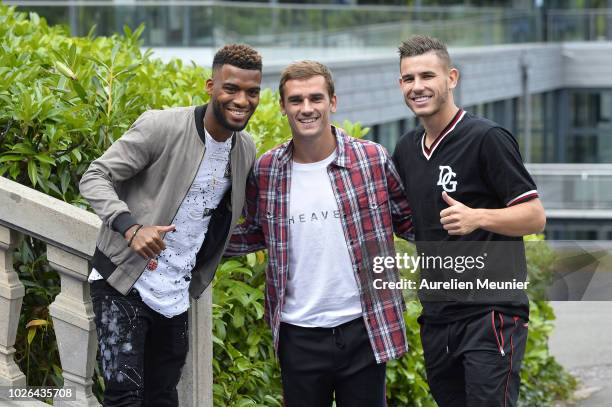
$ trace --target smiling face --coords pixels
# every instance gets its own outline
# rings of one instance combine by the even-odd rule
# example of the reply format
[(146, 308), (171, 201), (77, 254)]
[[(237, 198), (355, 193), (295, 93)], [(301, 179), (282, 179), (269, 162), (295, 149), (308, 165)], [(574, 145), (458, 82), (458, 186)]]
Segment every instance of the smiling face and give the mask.
[(259, 103), (260, 88), (262, 73), (258, 70), (243, 69), (227, 64), (214, 70), (212, 78), (206, 81), (206, 90), (211, 98), (210, 103), (214, 118), (206, 119), (205, 126), (213, 136), (215, 132), (228, 133), (244, 129)]
[(321, 75), (317, 75), (304, 79), (292, 79), (285, 82), (283, 88), (283, 96), (280, 101), (282, 113), (287, 115), (292, 134), (294, 138), (301, 138), (305, 140), (314, 140), (329, 132), (331, 135), (331, 123), (330, 119), (331, 113), (336, 112), (336, 96), (329, 96), (328, 89), (325, 78)]
[(455, 108), (452, 91), (457, 86), (458, 72), (455, 68), (449, 68), (446, 62), (432, 50), (421, 55), (405, 57), (400, 60), (400, 76), (399, 83), (406, 103), (418, 118), (427, 118), (442, 114)]

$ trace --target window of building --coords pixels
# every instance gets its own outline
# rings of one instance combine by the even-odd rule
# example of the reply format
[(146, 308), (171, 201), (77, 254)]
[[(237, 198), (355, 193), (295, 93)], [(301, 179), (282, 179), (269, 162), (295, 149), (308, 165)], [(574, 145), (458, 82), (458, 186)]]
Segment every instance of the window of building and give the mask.
[(400, 121), (394, 121), (392, 122), (384, 123), (377, 126), (376, 141), (385, 147), (388, 151), (392, 152), (393, 151), (398, 140), (401, 135), (400, 126)]
[(571, 126), (575, 128), (606, 128), (608, 129), (612, 127), (612, 91), (600, 91), (602, 90), (590, 91), (575, 90), (571, 92), (570, 101)]
[(415, 128), (418, 124), (418, 120), (413, 117), (385, 123), (378, 124), (371, 126), (370, 132), (363, 138), (374, 141), (382, 145), (391, 153), (393, 152), (397, 143), (403, 134)]

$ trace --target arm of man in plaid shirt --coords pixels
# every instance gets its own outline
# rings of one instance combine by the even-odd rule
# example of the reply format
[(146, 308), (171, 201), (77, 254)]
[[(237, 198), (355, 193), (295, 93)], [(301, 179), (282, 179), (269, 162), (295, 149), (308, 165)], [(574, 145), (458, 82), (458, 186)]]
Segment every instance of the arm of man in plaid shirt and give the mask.
[(412, 220), (412, 211), (399, 175), (391, 158), (385, 150), (386, 160), (385, 169), (389, 194), (394, 233), (405, 240), (414, 241), (414, 234)]
[(260, 223), (260, 219), (258, 205), (258, 195), (259, 191), (254, 172), (252, 170), (248, 178), (246, 188), (244, 214), (244, 222), (237, 225), (234, 229), (228, 246), (224, 254), (225, 257), (231, 257), (240, 256), (260, 250), (266, 249), (265, 240)]

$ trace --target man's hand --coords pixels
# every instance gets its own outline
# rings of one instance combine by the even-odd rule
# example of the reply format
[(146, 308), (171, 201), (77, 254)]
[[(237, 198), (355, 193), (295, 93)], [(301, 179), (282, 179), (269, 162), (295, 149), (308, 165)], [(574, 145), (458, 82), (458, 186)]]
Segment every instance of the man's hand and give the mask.
[[(167, 226), (142, 226), (134, 237), (130, 246), (134, 250), (140, 254), (143, 258), (148, 259), (153, 258), (160, 254), (166, 247), (162, 239), (162, 234), (168, 232), (174, 231), (176, 229), (175, 225), (171, 225)], [(129, 242), (132, 237), (134, 232), (140, 225), (134, 225), (125, 232), (124, 238)]]
[(450, 235), (465, 235), (470, 233), (479, 227), (479, 218), (478, 211), (465, 205), (449, 196), (446, 192), (442, 192), (442, 199), (450, 206), (440, 212), (440, 221), (446, 231), (447, 230)]

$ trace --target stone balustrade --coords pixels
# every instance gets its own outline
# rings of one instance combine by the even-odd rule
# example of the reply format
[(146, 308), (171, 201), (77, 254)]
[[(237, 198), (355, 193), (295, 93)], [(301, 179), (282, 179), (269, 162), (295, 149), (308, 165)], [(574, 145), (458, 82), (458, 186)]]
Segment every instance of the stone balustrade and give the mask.
[[(87, 407), (100, 406), (92, 392), (92, 377), (96, 361), (97, 339), (87, 277), (90, 271), (89, 260), (93, 254), (100, 221), (96, 215), (4, 178), (0, 176), (0, 386), (25, 386), (27, 379), (14, 360), (16, 334), (25, 290), (13, 268), (12, 253), (22, 235), (26, 235), (45, 242), (47, 246), (47, 259), (51, 267), (58, 272), (61, 282), (61, 291), (50, 307), (63, 371), (64, 385), (76, 390), (76, 401), (56, 401), (54, 405), (70, 407)], [(190, 324), (190, 351), (179, 388), (180, 402), (181, 407), (212, 407), (212, 386), (211, 293), (209, 288), (199, 300), (192, 300), (189, 318)], [(45, 406), (41, 401), (32, 400), (28, 402), (14, 402), (21, 406)], [(9, 405), (9, 401), (0, 401), (0, 405)]]

